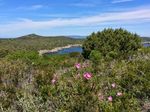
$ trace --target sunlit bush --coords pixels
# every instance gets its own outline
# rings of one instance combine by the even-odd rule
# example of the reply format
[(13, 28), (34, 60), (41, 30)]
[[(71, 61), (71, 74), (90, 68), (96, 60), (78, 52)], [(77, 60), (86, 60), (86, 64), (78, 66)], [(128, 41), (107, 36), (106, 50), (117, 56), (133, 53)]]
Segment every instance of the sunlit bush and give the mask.
[(102, 55), (102, 56), (106, 57), (108, 55), (112, 57), (113, 58), (125, 57), (129, 55), (130, 54), (132, 54), (140, 48), (141, 48), (141, 41), (140, 37), (136, 34), (131, 33), (126, 30), (119, 28), (121, 29), (104, 29), (103, 31), (95, 33), (93, 33), (89, 36), (88, 36), (83, 45), (83, 53), (82, 53), (85, 58), (89, 58), (89, 56), (92, 50), (96, 50), (100, 52)]

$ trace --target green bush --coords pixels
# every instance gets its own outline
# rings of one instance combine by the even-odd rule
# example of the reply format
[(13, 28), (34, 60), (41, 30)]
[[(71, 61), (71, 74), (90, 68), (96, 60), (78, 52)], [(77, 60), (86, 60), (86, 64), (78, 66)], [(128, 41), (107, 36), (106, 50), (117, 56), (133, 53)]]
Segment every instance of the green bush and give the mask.
[(8, 55), (7, 54), (7, 58), (13, 60), (18, 60), (19, 59), (27, 62), (31, 62), (31, 61), (39, 59), (39, 56), (37, 52), (31, 51), (17, 51), (12, 53)]
[(6, 49), (0, 49), (0, 58), (3, 58), (9, 54), (9, 51)]
[(80, 53), (78, 52), (72, 52), (68, 54), (70, 55), (68, 56), (73, 57), (80, 57)]
[(102, 56), (100, 52), (95, 50), (92, 50), (89, 56), (90, 59), (93, 63), (98, 64), (102, 58)]
[(102, 56), (100, 52), (95, 50), (92, 50), (89, 56), (89, 58), (92, 62), (93, 71), (96, 72), (100, 71), (99, 70), (99, 67), (102, 61)]
[[(134, 53), (134, 51), (137, 51), (140, 47), (141, 49), (141, 41), (140, 37), (136, 34), (131, 33), (126, 30), (119, 28), (121, 29), (104, 29), (103, 31), (95, 33), (93, 33), (89, 36), (88, 36), (83, 45), (83, 53), (82, 53), (85, 58), (89, 58), (89, 56), (92, 50), (96, 50), (100, 52), (102, 55), (102, 56), (106, 57), (106, 56), (111, 54), (112, 59), (113, 58), (116, 58), (118, 56), (122, 57), (126, 57), (130, 54)], [(114, 55), (115, 53), (115, 57)]]

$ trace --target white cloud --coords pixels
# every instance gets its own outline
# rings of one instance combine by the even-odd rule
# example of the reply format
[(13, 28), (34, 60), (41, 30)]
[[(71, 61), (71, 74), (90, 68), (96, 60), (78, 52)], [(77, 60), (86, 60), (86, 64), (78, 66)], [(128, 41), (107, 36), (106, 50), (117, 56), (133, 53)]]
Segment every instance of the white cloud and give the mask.
[(73, 3), (75, 4), (70, 4), (71, 6), (84, 7), (94, 7), (95, 5), (96, 4), (88, 3)]
[(130, 2), (135, 0), (113, 0), (112, 3), (117, 3)]
[(23, 10), (35, 10), (40, 9), (44, 7), (43, 5), (33, 5), (31, 6), (25, 6), (19, 7), (16, 9)]
[(43, 21), (35, 21), (28, 19), (21, 19), (17, 22), (12, 22), (4, 25), (0, 25), (0, 33), (5, 33), (15, 31), (33, 30), (39, 29), (37, 30), (43, 29), (47, 29), (57, 27), (75, 26), (94, 26), (108, 24), (115, 24), (119, 22), (121, 22), (124, 24), (136, 24), (140, 22), (150, 22), (150, 8), (145, 8), (147, 9), (138, 9), (130, 11), (118, 12), (106, 13), (99, 15), (87, 17), (73, 18), (64, 19), (60, 18), (51, 20)]
[(43, 7), (43, 5), (34, 5), (30, 7), (32, 8), (30, 9), (39, 9)]

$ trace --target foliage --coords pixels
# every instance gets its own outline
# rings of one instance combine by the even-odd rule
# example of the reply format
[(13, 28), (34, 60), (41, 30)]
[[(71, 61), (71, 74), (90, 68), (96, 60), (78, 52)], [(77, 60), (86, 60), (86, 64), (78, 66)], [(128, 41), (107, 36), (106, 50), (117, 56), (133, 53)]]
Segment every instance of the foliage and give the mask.
[(150, 41), (150, 37), (142, 37), (142, 40), (146, 42), (149, 41)]
[[(0, 112), (14, 112), (18, 111), (20, 112), (24, 111), (31, 112), (29, 111), (52, 112), (107, 112), (134, 112), (149, 111), (150, 92), (150, 48), (144, 48), (138, 49), (137, 53), (133, 55), (129, 53), (131, 58), (121, 59), (116, 59), (118, 52), (114, 51), (110, 51), (105, 57), (100, 51), (95, 49), (91, 51), (89, 56), (90, 60), (86, 60), (81, 58), (78, 53), (74, 53), (62, 55), (44, 55), (43, 57), (39, 56), (36, 50), (27, 49), (22, 44), (19, 50), (17, 48), (5, 55), (0, 59)], [(30, 36), (27, 38), (19, 39), (23, 41), (31, 39), (32, 41), (36, 38), (30, 38)], [(14, 44), (10, 43), (6, 49), (10, 49), (10, 47)], [(8, 40), (6, 43), (9, 41), (15, 41), (13, 40)]]
[(87, 38), (83, 45), (83, 55), (85, 58), (89, 58), (89, 56), (92, 50), (96, 50), (100, 52), (101, 52), (102, 56), (106, 57), (107, 55), (114, 54), (118, 56), (113, 56), (114, 58), (117, 57), (118, 59), (119, 55), (121, 57), (125, 57), (129, 55), (130, 54), (134, 53), (134, 51), (137, 51), (140, 47), (141, 49), (141, 41), (140, 37), (136, 34), (131, 33), (126, 30), (119, 28), (121, 29), (104, 29), (103, 31), (95, 33), (93, 33), (89, 36)]
[[(74, 111), (85, 111), (89, 112), (93, 111), (106, 112), (113, 111), (117, 112), (124, 111), (140, 112), (141, 110), (141, 105), (144, 105), (142, 101), (140, 101), (148, 98), (149, 99), (150, 98), (148, 90), (149, 91), (150, 91), (149, 84), (149, 78), (150, 69), (149, 64), (150, 60), (146, 58), (144, 60), (141, 56), (140, 60), (139, 58), (129, 61), (127, 60), (120, 61), (116, 60), (117, 61), (111, 61), (110, 63), (104, 62), (105, 67), (97, 73), (92, 72), (93, 68), (91, 64), (79, 64), (77, 64), (81, 66), (76, 69), (76, 67), (72, 68), (71, 69), (71, 70), (65, 73), (60, 76), (54, 76), (51, 80), (54, 78), (57, 82), (44, 85), (41, 91), (46, 98), (51, 97), (53, 101), (56, 105), (56, 110), (61, 111), (69, 111), (67, 112)], [(87, 79), (83, 76), (86, 72), (90, 73), (90, 71), (92, 75), (93, 76)], [(107, 100), (110, 96), (112, 97), (112, 101)], [(112, 84), (116, 84), (113, 87)], [(119, 96), (118, 93), (122, 93)]]
[(8, 56), (8, 50), (6, 49), (0, 49), (0, 58), (2, 58), (6, 56), (7, 54)]
[(89, 56), (90, 60), (92, 60), (93, 63), (98, 64), (99, 62), (102, 58), (101, 53), (99, 51), (93, 50), (92, 50)]
[[(37, 52), (38, 50), (53, 49), (55, 47), (59, 47), (68, 45), (73, 44), (80, 44), (84, 41), (81, 39), (75, 39), (67, 37), (60, 36), (54, 37), (44, 37), (36, 35), (32, 35), (34, 34), (30, 35), (29, 35), (18, 38), (10, 39), (0, 39), (0, 51), (3, 52), (7, 51), (7, 55), (9, 53), (13, 53), (17, 51), (33, 51)], [(1, 53), (0, 55), (1, 57)], [(4, 53), (3, 54), (4, 56)]]
[(70, 55), (68, 56), (73, 57), (80, 57), (80, 53), (78, 52), (72, 52), (68, 54)]

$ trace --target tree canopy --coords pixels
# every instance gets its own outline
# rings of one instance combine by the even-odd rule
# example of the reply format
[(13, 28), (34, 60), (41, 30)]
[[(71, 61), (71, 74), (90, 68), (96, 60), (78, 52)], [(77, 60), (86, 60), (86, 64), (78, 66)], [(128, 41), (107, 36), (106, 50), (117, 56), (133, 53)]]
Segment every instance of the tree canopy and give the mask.
[[(139, 36), (135, 33), (132, 33), (126, 30), (121, 28), (117, 29), (114, 29), (110, 28), (108, 29), (104, 29), (104, 30), (100, 32), (100, 31), (96, 33), (93, 33), (89, 36), (87, 38), (83, 44), (83, 53), (82, 53), (85, 58), (89, 58), (89, 56), (93, 49), (98, 51), (105, 57), (109, 55), (114, 57), (123, 56), (125, 56), (129, 54), (133, 53), (139, 49), (140, 47), (141, 49), (141, 40)], [(114, 55), (115, 53), (115, 56)]]

